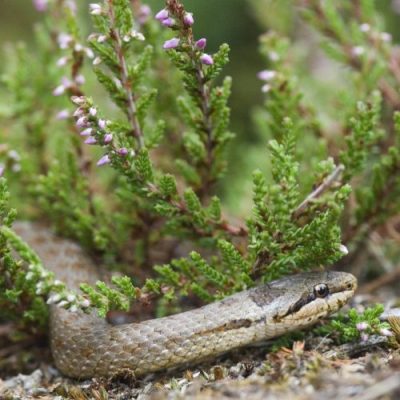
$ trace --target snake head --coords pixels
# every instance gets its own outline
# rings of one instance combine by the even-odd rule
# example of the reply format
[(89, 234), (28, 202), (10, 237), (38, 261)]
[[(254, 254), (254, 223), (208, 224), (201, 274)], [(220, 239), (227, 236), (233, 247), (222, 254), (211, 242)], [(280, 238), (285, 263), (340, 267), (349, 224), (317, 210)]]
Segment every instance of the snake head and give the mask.
[(271, 305), (272, 313), (272, 319), (267, 320), (267, 329), (275, 329), (273, 336), (289, 331), (305, 327), (313, 324), (319, 320), (339, 310), (343, 305), (347, 303), (354, 294), (357, 287), (357, 280), (353, 275), (345, 272), (327, 271), (329, 272), (314, 272), (304, 273), (292, 276), (275, 281), (268, 284), (269, 289), (277, 294)]

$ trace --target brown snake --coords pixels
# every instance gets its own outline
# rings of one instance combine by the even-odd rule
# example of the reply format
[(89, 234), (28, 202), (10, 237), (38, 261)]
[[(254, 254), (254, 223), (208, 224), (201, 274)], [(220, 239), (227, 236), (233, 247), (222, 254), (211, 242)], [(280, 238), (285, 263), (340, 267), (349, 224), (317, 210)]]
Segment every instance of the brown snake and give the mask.
[[(166, 317), (128, 324), (112, 325), (94, 313), (89, 314), (79, 311), (74, 313), (54, 305), (50, 309), (50, 338), (53, 357), (59, 370), (69, 377), (88, 378), (98, 376), (112, 376), (128, 370), (138, 376), (176, 366), (196, 363), (212, 356), (216, 356), (235, 348), (277, 336), (312, 325), (318, 320), (336, 311), (352, 297), (357, 285), (356, 279), (352, 274), (341, 272), (311, 272), (288, 277), (239, 293), (197, 309)], [(55, 273), (56, 278), (64, 281), (71, 290), (79, 290), (79, 283), (86, 282), (92, 284), (99, 279), (98, 271), (93, 262), (84, 253), (79, 246), (68, 240), (58, 238), (47, 229), (37, 225), (19, 222), (14, 225), (15, 230), (37, 253), (47, 268)]]

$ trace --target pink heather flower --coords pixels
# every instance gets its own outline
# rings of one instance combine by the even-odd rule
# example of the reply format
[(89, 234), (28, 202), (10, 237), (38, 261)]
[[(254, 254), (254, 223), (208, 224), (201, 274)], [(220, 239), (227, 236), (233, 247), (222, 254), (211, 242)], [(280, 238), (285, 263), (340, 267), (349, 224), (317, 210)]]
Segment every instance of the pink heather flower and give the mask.
[(85, 96), (72, 96), (71, 99), (71, 101), (75, 104), (80, 106), (86, 103), (86, 99)]
[(96, 144), (97, 142), (96, 138), (92, 136), (89, 136), (84, 142), (85, 144), (92, 145)]
[(81, 117), (77, 120), (76, 125), (79, 128), (83, 128), (87, 126), (88, 121), (86, 116), (83, 116)]
[(110, 157), (109, 159), (109, 155), (105, 154), (102, 158), (101, 157), (97, 163), (97, 166), (102, 166), (111, 162)]
[(62, 95), (65, 91), (67, 89), (70, 87), (71, 87), (71, 81), (66, 77), (64, 77), (63, 76), (61, 85), (60, 85), (54, 89), (53, 94), (54, 96), (58, 96)]
[(86, 55), (89, 59), (93, 59), (94, 58), (94, 54), (92, 50), (89, 48), (85, 47), (84, 50), (84, 51), (86, 54)]
[(145, 39), (145, 37), (142, 33), (135, 30), (132, 30), (130, 33), (130, 35), (131, 37), (140, 41), (144, 41)]
[(91, 107), (89, 110), (89, 114), (94, 117), (94, 115), (95, 117), (97, 113), (97, 109), (95, 107)]
[(67, 88), (70, 87), (72, 83), (71, 82), (69, 78), (67, 77), (62, 77), (61, 82), (62, 80), (62, 84)]
[(126, 156), (129, 152), (127, 148), (123, 147), (119, 149), (117, 150), (119, 151), (117, 151), (120, 156)]
[(87, 299), (83, 299), (81, 302), (81, 306), (84, 308), (88, 308), (90, 305), (90, 301)]
[(194, 20), (193, 15), (192, 13), (185, 13), (183, 20), (185, 25), (190, 26), (194, 24)]
[(21, 165), (16, 163), (17, 164), (13, 164), (11, 168), (11, 169), (13, 172), (17, 172), (21, 171), (22, 168)]
[(360, 25), (360, 31), (364, 33), (370, 31), (370, 25), (368, 23), (364, 23)]
[(155, 19), (160, 20), (158, 21), (162, 21), (166, 19), (167, 17), (168, 19), (169, 13), (167, 9), (164, 9), (160, 11), (155, 15)]
[(267, 84), (264, 84), (261, 88), (261, 92), (264, 93), (268, 93), (271, 89), (271, 85)]
[(76, 4), (74, 0), (68, 0), (64, 2), (65, 6), (69, 8), (71, 11), (71, 12), (75, 14), (77, 9)]
[(64, 120), (70, 117), (70, 114), (68, 110), (63, 110), (59, 111), (56, 115), (56, 119), (59, 120)]
[(83, 85), (85, 82), (85, 77), (81, 74), (80, 74), (75, 77), (75, 83), (78, 85)]
[(206, 38), (202, 38), (198, 40), (195, 43), (195, 45), (198, 49), (203, 50), (206, 46), (207, 41)]
[(212, 65), (214, 62), (213, 57), (208, 54), (205, 53), (201, 55), (200, 58), (201, 63), (205, 65)]
[(151, 9), (148, 5), (144, 4), (140, 6), (138, 14), (138, 20), (139, 24), (143, 24), (147, 22), (151, 13)]
[(163, 49), (169, 50), (167, 49), (173, 49), (177, 47), (178, 47), (179, 43), (180, 43), (180, 39), (178, 38), (172, 38), (172, 39), (165, 41), (165, 43), (163, 45)]
[(15, 161), (19, 161), (21, 160), (21, 156), (19, 154), (16, 150), (12, 150), (8, 151), (7, 155), (11, 160)]
[(39, 12), (45, 12), (47, 10), (48, 4), (48, 0), (33, 0), (33, 2), (35, 9)]
[(79, 117), (83, 115), (84, 114), (84, 110), (80, 107), (78, 108), (77, 108), (73, 114), (74, 117)]
[(174, 19), (168, 17), (168, 18), (165, 19), (161, 21), (162, 25), (167, 26), (165, 27), (170, 27), (174, 25), (175, 23)]
[(257, 76), (260, 80), (268, 81), (272, 79), (276, 76), (276, 71), (270, 70), (263, 70), (258, 73)]
[(105, 129), (107, 125), (107, 121), (106, 121), (102, 119), (101, 118), (98, 122), (98, 124), (99, 128), (103, 130)]
[(359, 322), (361, 323), (357, 323), (356, 326), (357, 330), (362, 331), (366, 330), (369, 326), (368, 323), (364, 322)]
[(18, 152), (14, 150), (10, 150), (7, 154), (8, 157), (12, 160), (17, 162), (21, 160), (21, 157)]
[(65, 57), (61, 57), (61, 58), (57, 60), (56, 65), (59, 67), (65, 66), (67, 63), (69, 58), (66, 55)]
[(0, 177), (2, 177), (4, 173), (5, 169), (5, 166), (2, 164), (0, 164)]
[(75, 43), (74, 50), (77, 52), (82, 52), (84, 48), (82, 44), (78, 43), (76, 45)]
[(95, 59), (94, 57), (93, 64), (94, 66), (95, 64), (95, 66), (100, 64), (102, 61), (100, 57), (96, 57)]
[(100, 43), (102, 43), (106, 41), (107, 40), (107, 36), (105, 35), (99, 35), (97, 38), (97, 42)]
[(122, 84), (121, 80), (116, 77), (114, 77), (113, 80), (117, 88), (122, 89)]
[(274, 51), (270, 51), (268, 54), (269, 59), (274, 62), (278, 61), (280, 59), (280, 55), (276, 52)]
[(95, 3), (92, 3), (90, 4), (89, 5), (90, 14), (92, 15), (101, 15), (103, 11), (101, 6), (99, 4)]
[(362, 333), (361, 336), (361, 341), (364, 342), (368, 341), (369, 337), (369, 335), (365, 333)]
[(390, 330), (386, 328), (382, 328), (381, 330), (380, 328), (380, 334), (387, 337), (393, 336), (393, 332)]
[(380, 35), (382, 41), (385, 42), (390, 42), (392, 39), (392, 35), (386, 32), (382, 32)]
[(104, 142), (105, 144), (109, 144), (111, 141), (112, 143), (113, 135), (111, 134), (106, 134), (104, 137)]
[(361, 46), (357, 46), (353, 47), (351, 51), (354, 57), (355, 56), (360, 56), (364, 54), (365, 52), (365, 48)]
[(62, 96), (60, 95), (64, 94), (66, 87), (64, 85), (60, 85), (58, 86), (53, 90), (52, 94), (55, 96)]
[(80, 132), (80, 136), (90, 136), (92, 134), (93, 130), (92, 128), (88, 128), (84, 129), (84, 130)]
[(67, 49), (69, 46), (73, 41), (73, 39), (71, 35), (64, 33), (60, 33), (58, 36), (57, 40), (58, 44), (61, 49)]

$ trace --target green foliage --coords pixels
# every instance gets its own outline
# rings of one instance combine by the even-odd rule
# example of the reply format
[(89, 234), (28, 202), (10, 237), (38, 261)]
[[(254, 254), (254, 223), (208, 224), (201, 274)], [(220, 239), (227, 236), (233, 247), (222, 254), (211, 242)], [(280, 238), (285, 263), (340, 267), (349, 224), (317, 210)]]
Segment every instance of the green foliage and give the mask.
[[(103, 317), (109, 310), (129, 308), (132, 302), (155, 300), (158, 315), (178, 310), (182, 300), (196, 297), (205, 303), (287, 274), (333, 264), (340, 260), (349, 248), (352, 257), (369, 233), (400, 211), (400, 113), (390, 114), (399, 107), (397, 75), (391, 64), (392, 45), (378, 29), (372, 2), (361, 1), (359, 9), (351, 2), (334, 3), (311, 0), (303, 15), (323, 39), (328, 55), (346, 66), (339, 71), (348, 88), (337, 90), (324, 81), (329, 97), (310, 90), (309, 69), (296, 54), (290, 40), (274, 32), (262, 36), (260, 50), (269, 67), (261, 76), (266, 103), (255, 113), (261, 143), (269, 147), (253, 176), (252, 211), (245, 224), (227, 213), (215, 190), (226, 170), (226, 151), (234, 136), (230, 130), (231, 78), (221, 76), (229, 55), (229, 46), (223, 43), (215, 54), (207, 54), (198, 42), (191, 25), (184, 22), (185, 10), (177, 0), (167, 0), (166, 7), (174, 21), (170, 30), (152, 19), (142, 22), (135, 3), (128, 0), (100, 1), (101, 12), (92, 15), (94, 30), (87, 42), (80, 37), (79, 19), (64, 1), (49, 3), (49, 17), (37, 32), (37, 49), (32, 52), (20, 45), (6, 61), (8, 67), (2, 81), (12, 95), (10, 104), (1, 108), (6, 117), (1, 133), (8, 146), (0, 154), (21, 218), (46, 219), (60, 235), (73, 238), (100, 262), (128, 274), (91, 286), (82, 281), (81, 293), (72, 293), (45, 269), (36, 255), (11, 229), (15, 213), (7, 206), (8, 194), (4, 180), (0, 181), (0, 271), (0, 318), (46, 324), (46, 302), (72, 310), (96, 308)], [(348, 322), (334, 322), (346, 340), (355, 336), (354, 326), (364, 318), (374, 332), (384, 327), (375, 321), (377, 310), (358, 316), (350, 312)], [(174, 48), (162, 47), (170, 32), (179, 40)], [(362, 23), (370, 24), (369, 33), (359, 30)], [(87, 85), (82, 86), (82, 73), (87, 74)], [(54, 119), (63, 110), (64, 121)], [(249, 159), (240, 147), (240, 159)], [(90, 57), (91, 70), (83, 66)], [(224, 187), (231, 191), (231, 180)], [(355, 195), (348, 201), (352, 188)]]
[[(305, 92), (299, 83), (298, 72), (291, 63), (290, 43), (287, 38), (279, 36), (276, 32), (269, 32), (260, 37), (260, 51), (268, 63), (268, 69), (260, 73), (260, 78), (263, 82), (262, 90), (266, 92), (266, 99), (263, 108), (256, 109), (254, 116), (256, 127), (261, 137), (281, 142), (285, 131), (282, 126), (286, 121), (290, 121), (297, 144), (295, 152), (296, 161), (300, 162), (301, 174), (301, 186), (305, 188), (312, 183), (311, 176), (306, 172), (310, 169), (315, 169), (316, 165), (326, 154), (324, 146), (320, 146), (318, 142), (323, 134), (321, 124), (317, 117), (316, 106), (305, 100)], [(261, 79), (264, 72), (267, 79)]]
[(342, 343), (350, 342), (362, 339), (365, 340), (371, 335), (387, 335), (390, 331), (390, 325), (386, 322), (381, 322), (379, 318), (384, 310), (383, 304), (376, 304), (374, 307), (366, 308), (364, 312), (359, 313), (354, 309), (350, 309), (347, 314), (341, 314), (329, 323), (316, 329), (317, 333), (325, 335), (329, 334)]
[(80, 287), (81, 291), (86, 294), (92, 307), (96, 308), (99, 316), (105, 317), (108, 311), (117, 309), (120, 310), (128, 311), (132, 300), (136, 297), (137, 293), (135, 288), (128, 277), (113, 277), (112, 282), (116, 288), (109, 287), (105, 282), (99, 281), (97, 282), (94, 288), (88, 284), (82, 283)]
[(282, 143), (272, 140), (269, 144), (271, 154), (272, 174), (273, 184), (268, 185), (261, 172), (256, 172), (253, 176), (253, 200), (254, 204), (253, 215), (248, 222), (250, 239), (249, 244), (249, 253), (253, 263), (252, 275), (259, 276), (264, 275), (267, 280), (287, 274), (294, 269), (300, 268), (306, 270), (322, 263), (332, 263), (341, 258), (342, 254), (340, 250), (341, 239), (338, 224), (340, 213), (350, 192), (350, 188), (345, 185), (337, 188), (312, 202), (308, 206), (313, 212), (304, 219), (299, 219), (298, 208), (301, 202), (301, 195), (299, 189), (299, 165), (295, 158), (296, 133), (291, 121), (286, 119), (282, 128), (284, 131)]
[(190, 258), (194, 265), (194, 268), (199, 271), (204, 278), (208, 280), (214, 284), (218, 287), (224, 287), (227, 283), (227, 277), (215, 269), (210, 266), (198, 253), (194, 251), (190, 253)]
[(218, 51), (212, 55), (213, 64), (205, 66), (201, 60), (202, 52), (196, 45), (191, 28), (186, 26), (183, 20), (183, 14), (172, 0), (167, 5), (168, 10), (178, 22), (178, 26), (173, 28), (178, 32), (180, 44), (176, 49), (167, 51), (171, 60), (181, 72), (186, 95), (179, 98), (178, 105), (181, 114), (189, 130), (183, 134), (183, 146), (186, 152), (184, 160), (178, 160), (178, 167), (188, 184), (193, 185), (196, 192), (203, 196), (225, 172), (226, 162), (224, 154), (228, 143), (235, 137), (229, 130), (229, 124), (230, 110), (227, 104), (231, 91), (231, 78), (225, 78), (221, 86), (215, 86), (214, 82), (228, 61), (229, 47), (226, 43), (221, 45)]
[(357, 197), (358, 206), (355, 213), (358, 224), (362, 221), (368, 221), (371, 226), (377, 226), (385, 221), (391, 216), (399, 212), (400, 208), (400, 203), (399, 199), (400, 191), (400, 181), (399, 177), (400, 165), (400, 155), (399, 146), (400, 144), (399, 113), (394, 113), (394, 121), (396, 133), (393, 144), (388, 147), (386, 154), (380, 154), (376, 157), (376, 161), (372, 165), (372, 173), (368, 183), (364, 187), (359, 187), (356, 193)]
[(115, 231), (112, 232), (108, 229), (110, 222), (103, 204), (91, 198), (90, 190), (88, 186), (88, 182), (77, 167), (73, 154), (69, 153), (64, 157), (60, 156), (59, 160), (51, 166), (47, 175), (42, 175), (34, 189), (34, 191), (37, 195), (42, 212), (51, 219), (57, 231), (61, 233), (66, 237), (71, 237), (77, 239), (85, 247), (89, 249), (95, 249), (112, 253), (118, 246)]
[(48, 315), (46, 301), (50, 304), (55, 298), (61, 306), (74, 310), (78, 306), (85, 306), (84, 299), (69, 292), (63, 283), (54, 279), (53, 275), (44, 268), (35, 252), (23, 241), (10, 228), (16, 216), (15, 210), (8, 207), (9, 194), (5, 178), (0, 178), (0, 185), (0, 312), (0, 319), (6, 319), (14, 321), (21, 327), (26, 327), (32, 331), (43, 329), (47, 322)]
[(370, 102), (366, 104), (362, 102), (358, 102), (357, 107), (357, 112), (356, 116), (350, 119), (350, 124), (351, 134), (344, 139), (346, 139), (347, 149), (340, 154), (340, 161), (345, 165), (345, 170), (343, 179), (348, 182), (352, 177), (361, 172), (365, 169), (367, 163), (367, 159), (374, 150), (373, 146), (383, 137), (383, 132), (379, 129), (378, 124), (381, 112), (381, 96), (379, 92), (374, 92)]

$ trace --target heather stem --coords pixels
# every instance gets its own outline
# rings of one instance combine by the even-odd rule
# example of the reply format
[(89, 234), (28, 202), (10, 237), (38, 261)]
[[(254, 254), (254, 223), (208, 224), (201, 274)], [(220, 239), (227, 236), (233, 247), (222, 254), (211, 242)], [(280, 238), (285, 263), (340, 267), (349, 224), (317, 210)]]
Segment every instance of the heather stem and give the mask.
[(204, 75), (201, 66), (197, 66), (196, 77), (199, 84), (199, 88), (201, 95), (201, 106), (203, 117), (203, 124), (205, 132), (207, 136), (206, 146), (207, 154), (206, 164), (207, 168), (207, 174), (203, 184), (200, 190), (202, 196), (207, 194), (209, 185), (212, 183), (208, 178), (209, 174), (209, 170), (212, 166), (213, 162), (213, 145), (212, 130), (211, 112), (209, 104), (209, 91), (207, 87), (204, 83)]
[(121, 71), (120, 79), (123, 87), (126, 93), (127, 101), (127, 114), (129, 122), (132, 128), (132, 134), (136, 139), (139, 149), (143, 148), (144, 144), (143, 133), (138, 120), (137, 115), (137, 111), (134, 96), (131, 89), (131, 85), (128, 74), (128, 70), (126, 61), (122, 46), (122, 40), (118, 29), (115, 25), (115, 17), (113, 7), (113, 0), (108, 0), (109, 6), (109, 15), (112, 26), (111, 29), (111, 37), (115, 39), (115, 49), (119, 60)]

